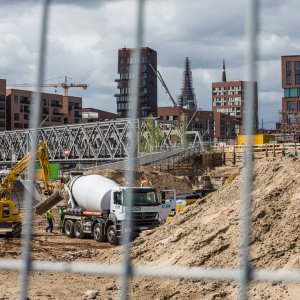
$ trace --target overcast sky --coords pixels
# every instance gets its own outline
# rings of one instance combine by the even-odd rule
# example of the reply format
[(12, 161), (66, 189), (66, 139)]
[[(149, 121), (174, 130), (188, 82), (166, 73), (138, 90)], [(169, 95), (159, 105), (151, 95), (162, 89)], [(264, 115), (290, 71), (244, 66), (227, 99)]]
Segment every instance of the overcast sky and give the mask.
[[(179, 94), (182, 83), (183, 64), (186, 56), (190, 58), (193, 77), (193, 84), (199, 107), (206, 110), (211, 110), (211, 83), (221, 81), (222, 59), (226, 60), (227, 81), (236, 80), (245, 80), (244, 60), (245, 50), (244, 22), (245, 18), (245, 0), (148, 0), (146, 4), (144, 45), (156, 50), (158, 54), (158, 67), (174, 98)], [(118, 91), (114, 81), (117, 77), (117, 61), (118, 49), (125, 46), (129, 48), (135, 46), (135, 17), (136, 5), (135, 1), (119, 0), (104, 1), (98, 0), (53, 0), (50, 12), (47, 58), (46, 79), (59, 78), (47, 81), (50, 83), (61, 82), (62, 76), (67, 75), (78, 82), (89, 83), (87, 91), (75, 87), (69, 91), (70, 95), (81, 96), (83, 100), (83, 107), (92, 107), (116, 113), (116, 102), (114, 95)], [(258, 69), (259, 107), (259, 120), (263, 118), (266, 129), (273, 125), (279, 119), (278, 112), (281, 108), (281, 100), (283, 92), (281, 88), (281, 67), (280, 56), (285, 55), (300, 54), (300, 44), (298, 12), (300, 8), (300, 0), (262, 0), (260, 14), (259, 55)], [(41, 0), (0, 0), (0, 78), (7, 79), (7, 83), (32, 83), (36, 81), (39, 27), (41, 22)], [(172, 105), (158, 81), (158, 106)], [(54, 88), (46, 91), (54, 93)]]

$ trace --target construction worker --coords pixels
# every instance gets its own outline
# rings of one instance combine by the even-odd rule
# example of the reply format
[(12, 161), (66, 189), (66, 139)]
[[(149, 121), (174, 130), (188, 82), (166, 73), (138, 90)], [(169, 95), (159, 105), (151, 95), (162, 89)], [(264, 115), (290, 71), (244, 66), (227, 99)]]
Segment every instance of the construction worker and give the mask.
[(47, 212), (47, 217), (48, 225), (45, 229), (47, 233), (49, 229), (50, 233), (52, 233), (53, 229), (53, 225), (54, 219), (53, 212), (50, 208)]
[(147, 187), (151, 186), (151, 183), (143, 174), (140, 179), (140, 187)]
[(59, 223), (59, 227), (61, 232), (62, 230), (64, 215), (64, 211), (63, 207), (58, 207)]

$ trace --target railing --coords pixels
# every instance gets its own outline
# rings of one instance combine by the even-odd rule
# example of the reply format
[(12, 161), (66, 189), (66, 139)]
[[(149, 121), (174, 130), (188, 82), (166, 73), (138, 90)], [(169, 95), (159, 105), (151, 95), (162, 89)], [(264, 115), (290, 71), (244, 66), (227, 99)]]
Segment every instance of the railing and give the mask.
[[(265, 157), (273, 157), (296, 156), (300, 156), (300, 143), (286, 143), (284, 144), (272, 144), (254, 145), (252, 146), (253, 158), (258, 159)], [(224, 145), (220, 146), (212, 146), (212, 151), (222, 153), (223, 157), (224, 163), (229, 162), (233, 163), (233, 165), (239, 164), (243, 163), (245, 150), (246, 147), (243, 145)]]

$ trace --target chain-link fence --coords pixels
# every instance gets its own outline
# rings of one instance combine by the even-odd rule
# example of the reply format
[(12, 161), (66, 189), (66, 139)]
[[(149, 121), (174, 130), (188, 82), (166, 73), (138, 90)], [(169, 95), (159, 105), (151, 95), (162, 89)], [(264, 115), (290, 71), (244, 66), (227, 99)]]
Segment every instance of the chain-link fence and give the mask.
[[(241, 222), (240, 261), (240, 267), (235, 269), (227, 268), (176, 267), (172, 266), (167, 268), (132, 265), (130, 258), (130, 238), (131, 214), (128, 215), (124, 233), (122, 257), (122, 265), (108, 265), (93, 263), (69, 263), (31, 260), (32, 227), (32, 196), (34, 192), (34, 165), (29, 169), (29, 176), (31, 183), (26, 199), (26, 208), (23, 223), (22, 252), (22, 259), (17, 260), (0, 259), (0, 269), (15, 270), (20, 271), (20, 299), (27, 299), (30, 271), (61, 272), (70, 272), (86, 274), (109, 275), (116, 275), (121, 277), (120, 299), (126, 299), (131, 298), (128, 294), (129, 280), (132, 276), (144, 276), (160, 278), (177, 278), (215, 280), (231, 280), (239, 282), (239, 299), (247, 299), (248, 286), (251, 281), (280, 281), (285, 282), (300, 281), (300, 272), (295, 271), (255, 270), (250, 268), (249, 260), (250, 222), (252, 179), (252, 154), (251, 139), (245, 148), (244, 165), (244, 185), (241, 197)], [(247, 81), (256, 82), (257, 33), (258, 15), (258, 0), (247, 0), (246, 11), (246, 23), (247, 49), (245, 57), (247, 69)], [(37, 78), (36, 83), (44, 82), (45, 64), (45, 55), (47, 47), (47, 38), (48, 16), (50, 4), (50, 0), (43, 0), (42, 25), (40, 32), (40, 46)], [(147, 16), (145, 10), (146, 0), (136, 0), (137, 12), (135, 22), (135, 49), (142, 47), (144, 43), (144, 21)], [(245, 103), (246, 107), (245, 121), (245, 134), (252, 135), (254, 126), (254, 87), (250, 83)], [(31, 109), (31, 129), (37, 131), (41, 99), (41, 89), (38, 89), (32, 102)], [(135, 157), (135, 147), (131, 147), (130, 159), (126, 161), (127, 176), (128, 182), (133, 182), (133, 172), (136, 162), (133, 158)], [(131, 83), (133, 90), (138, 90), (139, 76), (138, 64), (134, 64), (132, 72), (136, 75)], [(138, 95), (135, 94), (130, 116), (133, 120), (137, 118), (137, 112)], [(133, 144), (136, 145), (136, 131), (135, 126), (131, 132)], [(133, 55), (136, 60), (140, 60), (140, 51), (134, 51)], [(32, 140), (31, 149), (37, 149), (37, 141)], [(131, 211), (132, 203), (128, 203)], [(187, 7), (190, 1), (186, 1)]]

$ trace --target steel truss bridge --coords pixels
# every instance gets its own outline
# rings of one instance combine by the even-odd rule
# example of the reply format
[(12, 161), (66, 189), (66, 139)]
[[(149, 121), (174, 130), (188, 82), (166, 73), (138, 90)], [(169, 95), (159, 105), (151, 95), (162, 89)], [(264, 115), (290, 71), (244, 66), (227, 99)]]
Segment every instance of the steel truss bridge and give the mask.
[[(38, 139), (42, 139), (45, 141), (49, 155), (49, 161), (54, 162), (110, 162), (122, 160), (128, 158), (128, 148), (130, 144), (129, 136), (133, 126), (139, 127), (139, 120), (122, 119), (122, 120), (69, 125), (64, 126), (46, 127), (38, 129)], [(30, 143), (33, 137), (33, 130), (17, 130), (15, 131), (6, 131), (0, 132), (0, 164), (13, 163), (19, 160), (30, 151)], [(189, 146), (193, 146), (201, 140), (197, 132), (188, 132), (191, 141)]]

